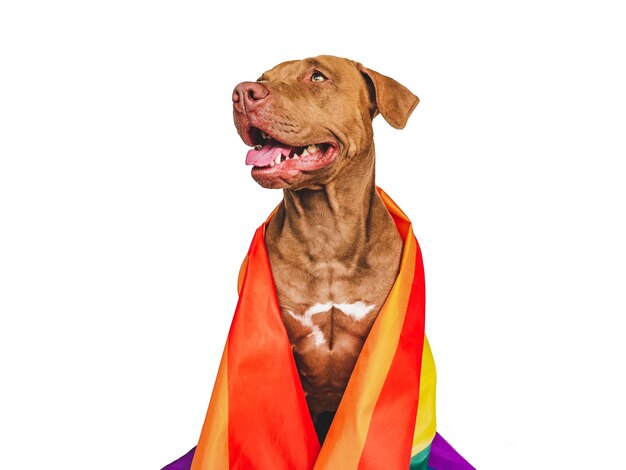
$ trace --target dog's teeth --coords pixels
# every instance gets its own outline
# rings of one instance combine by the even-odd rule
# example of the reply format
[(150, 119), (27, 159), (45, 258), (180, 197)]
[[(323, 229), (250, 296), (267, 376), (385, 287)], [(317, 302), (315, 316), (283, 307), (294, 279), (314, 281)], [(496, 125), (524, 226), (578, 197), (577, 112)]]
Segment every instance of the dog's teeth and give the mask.
[(301, 155), (303, 157), (307, 157), (309, 154), (308, 149), (304, 149), (304, 150)]
[(253, 147), (257, 150), (261, 150), (263, 146), (259, 144), (257, 145), (256, 145)]
[(299, 158), (299, 155), (294, 153), (293, 157), (291, 158), (295, 159)]
[(307, 149), (309, 153), (316, 153), (318, 149), (317, 150), (317, 145), (313, 144), (308, 146)]
[(262, 131), (261, 133), (264, 139), (266, 139), (266, 140), (270, 138), (266, 133)]
[(281, 160), (282, 154), (278, 154), (274, 161), (275, 164), (279, 164)]
[(276, 164), (274, 163), (276, 162), (272, 161), (269, 166), (272, 167)]

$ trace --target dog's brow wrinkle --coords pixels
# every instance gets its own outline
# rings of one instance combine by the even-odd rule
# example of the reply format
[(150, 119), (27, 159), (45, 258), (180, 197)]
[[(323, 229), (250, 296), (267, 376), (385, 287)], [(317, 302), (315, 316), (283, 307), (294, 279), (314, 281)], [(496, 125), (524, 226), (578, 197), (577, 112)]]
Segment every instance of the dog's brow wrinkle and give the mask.
[(307, 59), (307, 64), (312, 67), (326, 68), (324, 67), (326, 66), (319, 61), (315, 59)]

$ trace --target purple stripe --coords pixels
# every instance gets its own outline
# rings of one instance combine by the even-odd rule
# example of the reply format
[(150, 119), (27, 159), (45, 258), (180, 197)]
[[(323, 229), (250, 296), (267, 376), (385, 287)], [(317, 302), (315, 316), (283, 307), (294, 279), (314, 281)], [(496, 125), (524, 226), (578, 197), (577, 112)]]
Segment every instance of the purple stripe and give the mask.
[(196, 449), (195, 447), (186, 454), (175, 461), (165, 466), (162, 470), (190, 470), (193, 458)]
[(461, 457), (447, 441), (437, 433), (432, 443), (428, 463), (428, 467), (434, 470), (476, 470), (473, 466), (468, 463), (463, 457)]
[[(428, 467), (434, 470), (476, 470), (473, 466), (468, 463), (464, 458), (460, 456), (446, 440), (437, 433), (431, 446), (430, 454), (428, 463)], [(186, 454), (175, 461), (166, 466), (161, 470), (190, 470), (191, 465), (195, 451), (195, 447)]]

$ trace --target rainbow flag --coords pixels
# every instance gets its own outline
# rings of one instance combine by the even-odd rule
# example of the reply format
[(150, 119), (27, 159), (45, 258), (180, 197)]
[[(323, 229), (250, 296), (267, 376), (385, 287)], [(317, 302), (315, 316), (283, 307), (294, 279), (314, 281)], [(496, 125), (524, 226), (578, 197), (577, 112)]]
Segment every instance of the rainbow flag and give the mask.
[(408, 218), (385, 192), (376, 188), (391, 215), (404, 242), (399, 274), (366, 340), (323, 445), (318, 440), (309, 412), (279, 308), (264, 239), (265, 227), (276, 211), (257, 230), (238, 276), (239, 299), (221, 361), (208, 410), (197, 447), (164, 469), (168, 470), (263, 469), (325, 470), (343, 469), (432, 469), (436, 470), (473, 469), (436, 433), (435, 410), (435, 389), (436, 375), (433, 357), (424, 333), (425, 293), (421, 252)]

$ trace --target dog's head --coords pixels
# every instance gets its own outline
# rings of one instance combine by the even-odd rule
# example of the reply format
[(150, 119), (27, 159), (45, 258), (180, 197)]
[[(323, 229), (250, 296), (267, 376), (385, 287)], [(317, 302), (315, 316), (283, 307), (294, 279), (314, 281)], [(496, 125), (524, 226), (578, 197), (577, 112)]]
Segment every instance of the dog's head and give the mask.
[(253, 165), (252, 176), (261, 186), (269, 188), (314, 188), (327, 183), (342, 171), (355, 171), (369, 162), (359, 161), (372, 155), (372, 120), (379, 112), (394, 128), (403, 128), (419, 99), (400, 83), (350, 60), (331, 56), (320, 56), (302, 60), (285, 62), (262, 74), (256, 82), (242, 82), (233, 91), (234, 120), (238, 133), (246, 144), (253, 147), (246, 156), (246, 164)]

